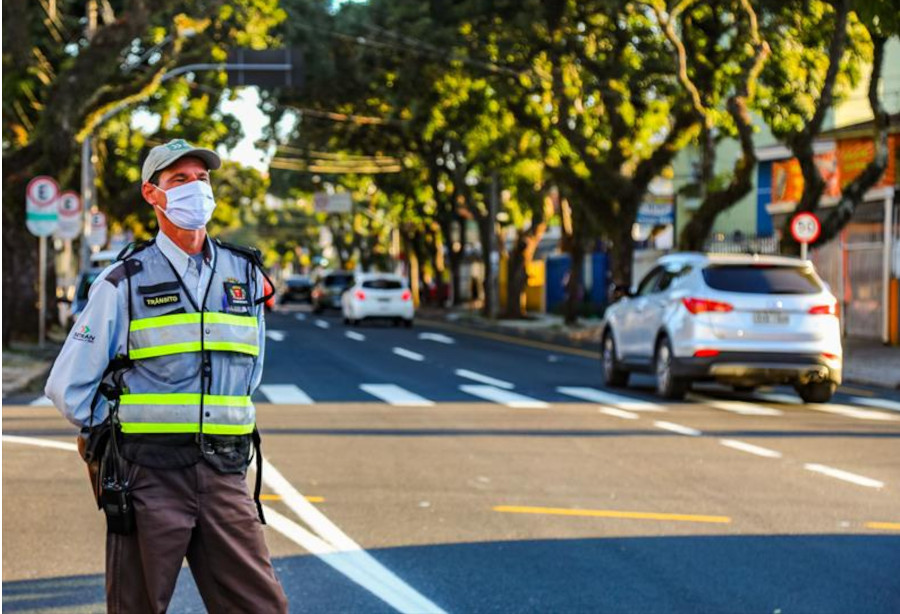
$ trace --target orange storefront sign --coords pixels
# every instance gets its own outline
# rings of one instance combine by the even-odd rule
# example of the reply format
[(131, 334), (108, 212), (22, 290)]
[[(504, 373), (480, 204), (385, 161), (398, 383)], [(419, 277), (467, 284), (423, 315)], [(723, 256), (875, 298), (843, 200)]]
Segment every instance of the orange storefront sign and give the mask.
[[(773, 162), (772, 167), (772, 202), (799, 202), (802, 195), (804, 183), (799, 163), (796, 157), (792, 159)], [(815, 156), (816, 164), (826, 184), (824, 196), (839, 196), (841, 187), (839, 180), (838, 163), (838, 157), (835, 149)]]
[[(837, 155), (840, 178), (840, 186), (843, 188), (861, 174), (874, 157), (874, 141), (870, 138), (856, 138), (838, 141)], [(900, 146), (900, 135), (895, 134), (888, 137), (888, 164), (884, 174), (874, 187), (882, 187), (894, 185), (899, 183), (897, 173), (897, 151)]]

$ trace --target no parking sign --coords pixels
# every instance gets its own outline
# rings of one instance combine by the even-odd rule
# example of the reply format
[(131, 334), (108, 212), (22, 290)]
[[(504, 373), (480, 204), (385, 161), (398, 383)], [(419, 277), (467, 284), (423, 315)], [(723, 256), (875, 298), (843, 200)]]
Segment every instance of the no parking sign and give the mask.
[(82, 215), (82, 206), (80, 196), (72, 190), (61, 193), (57, 201), (58, 226), (54, 234), (57, 238), (68, 240), (77, 238), (81, 233), (83, 224)]
[(33, 235), (40, 237), (50, 236), (56, 230), (58, 222), (58, 213), (56, 207), (56, 202), (59, 195), (59, 188), (57, 182), (50, 176), (36, 176), (28, 184), (26, 190), (26, 226)]

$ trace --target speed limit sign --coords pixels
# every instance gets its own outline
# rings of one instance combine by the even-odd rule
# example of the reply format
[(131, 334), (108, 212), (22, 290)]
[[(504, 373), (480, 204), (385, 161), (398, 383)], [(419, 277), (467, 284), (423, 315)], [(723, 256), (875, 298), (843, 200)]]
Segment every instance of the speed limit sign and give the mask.
[(814, 243), (818, 238), (821, 232), (821, 226), (819, 221), (815, 215), (811, 213), (805, 212), (796, 215), (792, 220), (790, 228), (793, 237), (798, 243), (805, 244)]

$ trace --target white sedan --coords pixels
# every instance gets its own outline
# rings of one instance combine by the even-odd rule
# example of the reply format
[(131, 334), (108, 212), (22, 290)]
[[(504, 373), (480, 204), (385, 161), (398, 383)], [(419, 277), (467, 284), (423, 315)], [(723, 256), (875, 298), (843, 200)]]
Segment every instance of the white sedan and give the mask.
[(342, 295), (341, 300), (344, 323), (356, 325), (367, 319), (388, 319), (393, 321), (394, 325), (398, 325), (402, 322), (407, 328), (413, 325), (414, 309), (411, 293), (404, 278), (397, 275), (377, 273), (357, 274), (353, 285)]

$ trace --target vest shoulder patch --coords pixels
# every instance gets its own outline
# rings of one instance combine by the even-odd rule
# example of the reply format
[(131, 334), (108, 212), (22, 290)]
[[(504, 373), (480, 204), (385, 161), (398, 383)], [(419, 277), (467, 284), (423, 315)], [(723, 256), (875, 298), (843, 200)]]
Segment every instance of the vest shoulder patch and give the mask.
[(139, 260), (129, 259), (122, 262), (117, 266), (105, 277), (105, 281), (109, 282), (116, 288), (126, 277), (130, 277), (144, 269), (142, 264)]
[(222, 241), (219, 239), (215, 239), (215, 243), (219, 246), (241, 256), (262, 267), (262, 255), (259, 249), (252, 247), (233, 244)]

